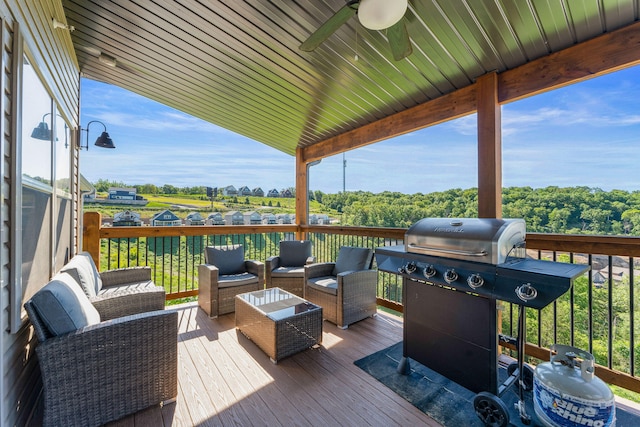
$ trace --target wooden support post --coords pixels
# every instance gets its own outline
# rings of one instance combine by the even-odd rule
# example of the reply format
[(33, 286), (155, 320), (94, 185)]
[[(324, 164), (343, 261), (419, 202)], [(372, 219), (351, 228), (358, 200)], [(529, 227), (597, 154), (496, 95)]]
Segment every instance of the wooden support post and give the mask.
[(100, 212), (85, 212), (83, 216), (83, 232), (82, 245), (83, 251), (88, 251), (91, 255), (99, 271), (100, 269), (100, 238), (101, 216)]
[(478, 78), (477, 83), (477, 114), (478, 136), (478, 218), (502, 218), (502, 161), (501, 138), (501, 109), (498, 100), (498, 75), (494, 72)]
[(296, 239), (300, 240), (304, 240), (306, 234), (300, 228), (300, 226), (309, 224), (307, 216), (308, 212), (308, 172), (307, 165), (303, 158), (303, 152), (301, 148), (296, 148), (296, 211), (295, 216), (298, 229), (296, 233)]

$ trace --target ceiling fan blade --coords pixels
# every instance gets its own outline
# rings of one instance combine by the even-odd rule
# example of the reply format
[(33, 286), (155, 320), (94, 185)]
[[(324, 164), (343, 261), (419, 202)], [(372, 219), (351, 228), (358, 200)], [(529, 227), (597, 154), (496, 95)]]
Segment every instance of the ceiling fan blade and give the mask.
[(356, 13), (359, 2), (350, 1), (340, 9), (314, 32), (310, 35), (308, 39), (301, 44), (299, 48), (300, 50), (309, 52), (312, 51), (325, 41), (329, 37), (341, 26), (349, 20)]
[(403, 19), (387, 29), (387, 36), (394, 60), (398, 61), (403, 59), (412, 53), (412, 47), (408, 32)]

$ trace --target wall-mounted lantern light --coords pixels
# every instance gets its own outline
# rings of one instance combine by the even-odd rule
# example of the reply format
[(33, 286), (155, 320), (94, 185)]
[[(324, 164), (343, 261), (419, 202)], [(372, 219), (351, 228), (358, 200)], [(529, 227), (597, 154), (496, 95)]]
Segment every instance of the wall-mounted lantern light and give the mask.
[(87, 125), (86, 129), (79, 129), (82, 131), (86, 132), (86, 144), (83, 146), (80, 140), (78, 148), (80, 149), (84, 148), (84, 149), (88, 150), (89, 146), (89, 128), (92, 123), (100, 123), (104, 128), (104, 130), (100, 136), (96, 139), (95, 144), (96, 146), (104, 148), (116, 148), (112, 140), (106, 130), (106, 126), (102, 122), (98, 121), (90, 121)]

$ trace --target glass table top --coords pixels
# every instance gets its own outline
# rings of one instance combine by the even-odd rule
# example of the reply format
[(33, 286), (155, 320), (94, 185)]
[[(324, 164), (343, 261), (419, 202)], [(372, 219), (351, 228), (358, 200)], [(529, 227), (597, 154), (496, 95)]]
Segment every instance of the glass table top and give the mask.
[(268, 289), (251, 292), (238, 295), (238, 297), (264, 313), (270, 318), (274, 320), (280, 320), (302, 313), (321, 308), (297, 296), (279, 288), (270, 288)]

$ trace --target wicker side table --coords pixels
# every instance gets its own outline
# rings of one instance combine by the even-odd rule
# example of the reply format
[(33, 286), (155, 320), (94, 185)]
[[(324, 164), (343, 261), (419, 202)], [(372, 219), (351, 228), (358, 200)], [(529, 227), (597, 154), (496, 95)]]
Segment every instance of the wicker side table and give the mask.
[(267, 354), (273, 363), (277, 363), (281, 359), (321, 343), (322, 337), (322, 308), (286, 291), (279, 288), (271, 288), (263, 290), (236, 295), (235, 319), (237, 328)]

